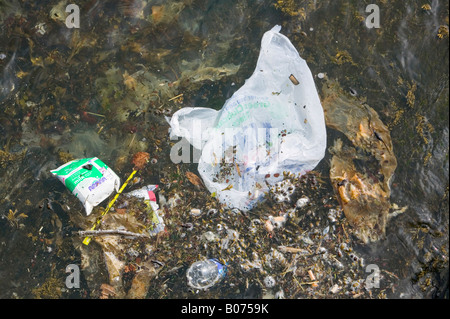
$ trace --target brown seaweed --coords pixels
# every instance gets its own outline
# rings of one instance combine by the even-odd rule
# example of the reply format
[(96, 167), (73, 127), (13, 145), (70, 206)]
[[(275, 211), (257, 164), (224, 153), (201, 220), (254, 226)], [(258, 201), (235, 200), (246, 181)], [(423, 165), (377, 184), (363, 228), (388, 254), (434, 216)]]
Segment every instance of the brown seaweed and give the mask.
[[(344, 146), (341, 139), (336, 140), (330, 151), (333, 155), (331, 162), (330, 175), (333, 187), (347, 219), (357, 230), (357, 236), (365, 242), (376, 241), (384, 236), (390, 207), (390, 181), (397, 165), (397, 161), (393, 151), (393, 146), (389, 130), (379, 117), (376, 111), (365, 103), (345, 94), (335, 81), (327, 81), (323, 88), (324, 98), (322, 102), (327, 126), (343, 133), (354, 146)], [(363, 162), (360, 168), (354, 164), (358, 161)]]

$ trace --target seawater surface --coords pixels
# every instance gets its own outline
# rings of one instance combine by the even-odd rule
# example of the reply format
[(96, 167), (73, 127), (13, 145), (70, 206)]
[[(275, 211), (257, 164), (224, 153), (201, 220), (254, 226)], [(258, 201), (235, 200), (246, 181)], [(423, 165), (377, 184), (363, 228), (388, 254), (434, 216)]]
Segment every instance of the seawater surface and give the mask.
[[(139, 151), (147, 151), (153, 160), (141, 174), (142, 184), (160, 184), (161, 194), (168, 204), (165, 217), (170, 235), (157, 240), (152, 257), (165, 267), (150, 286), (147, 298), (242, 298), (246, 297), (325, 298), (448, 298), (448, 229), (449, 57), (449, 1), (379, 1), (380, 27), (366, 27), (368, 1), (349, 0), (319, 1), (279, 1), (161, 0), (75, 1), (80, 9), (80, 28), (68, 28), (65, 23), (67, 1), (37, 1), (0, 0), (0, 298), (98, 298), (101, 283), (108, 283), (108, 273), (99, 250), (92, 249), (91, 267), (95, 272), (82, 272), (80, 290), (65, 287), (66, 265), (83, 265), (78, 238), (72, 234), (80, 228), (83, 210), (81, 205), (49, 171), (71, 159), (98, 156), (124, 180), (132, 170), (131, 156)], [(218, 232), (217, 224), (235, 227), (250, 248), (250, 233), (236, 217), (211, 217), (212, 224), (194, 219), (189, 214), (191, 208), (205, 209), (217, 205), (209, 192), (183, 180), (185, 171), (196, 172), (196, 164), (175, 164), (170, 161), (170, 149), (174, 142), (169, 139), (167, 117), (186, 105), (219, 109), (253, 72), (258, 56), (262, 34), (277, 24), (282, 26), (281, 32), (289, 38), (310, 67), (320, 94), (325, 78), (336, 80), (344, 90), (372, 107), (389, 128), (398, 165), (391, 182), (391, 202), (408, 209), (389, 221), (384, 239), (368, 244), (352, 239), (353, 252), (365, 261), (364, 268), (344, 264), (344, 271), (335, 265), (329, 268), (319, 258), (303, 269), (289, 253), (282, 257), (273, 249), (281, 245), (303, 247), (298, 242), (306, 230), (312, 237), (315, 226), (325, 236), (331, 228), (336, 233), (322, 243), (331, 255), (332, 244), (345, 238), (345, 228), (314, 218), (314, 209), (319, 215), (325, 212), (325, 206), (339, 208), (329, 178), (331, 156), (329, 151), (316, 169), (323, 187), (314, 192), (316, 182), (308, 177), (304, 192), (314, 204), (306, 218), (311, 218), (311, 228), (302, 224), (300, 213), (293, 225), (271, 237), (261, 228), (256, 234), (260, 243), (251, 250), (266, 256), (264, 270), (243, 271), (231, 260), (227, 276), (218, 289), (212, 288), (207, 292), (193, 292), (186, 284), (185, 270), (199, 256), (211, 253), (200, 238), (208, 230)], [(382, 287), (378, 290), (355, 290), (357, 278), (364, 278), (366, 264), (376, 264), (381, 270)], [(269, 201), (261, 204), (248, 218), (259, 218), (294, 205), (279, 206)], [(308, 271), (323, 272), (317, 291), (313, 289)], [(337, 138), (346, 139), (341, 133), (327, 127), (328, 146)], [(278, 281), (274, 289), (266, 287), (263, 280), (270, 274)], [(266, 258), (276, 258), (281, 265), (271, 267)], [(257, 257), (252, 258), (249, 250), (245, 260), (256, 265)], [(192, 233), (180, 225), (193, 222)], [(334, 283), (330, 270), (342, 274)], [(336, 283), (343, 294), (329, 292)], [(313, 247), (320, 252), (321, 241)], [(224, 251), (224, 259), (232, 254)]]

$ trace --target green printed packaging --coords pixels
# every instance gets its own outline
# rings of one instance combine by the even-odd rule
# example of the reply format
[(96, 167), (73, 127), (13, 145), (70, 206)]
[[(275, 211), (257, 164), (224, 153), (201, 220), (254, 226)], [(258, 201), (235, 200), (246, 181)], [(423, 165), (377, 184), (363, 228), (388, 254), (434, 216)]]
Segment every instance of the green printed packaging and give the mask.
[(93, 207), (99, 204), (109, 196), (114, 190), (118, 191), (120, 184), (120, 178), (104, 163), (96, 157), (92, 158), (78, 159), (67, 163), (50, 172), (57, 177), (82, 203), (85, 208), (88, 217), (92, 211)]

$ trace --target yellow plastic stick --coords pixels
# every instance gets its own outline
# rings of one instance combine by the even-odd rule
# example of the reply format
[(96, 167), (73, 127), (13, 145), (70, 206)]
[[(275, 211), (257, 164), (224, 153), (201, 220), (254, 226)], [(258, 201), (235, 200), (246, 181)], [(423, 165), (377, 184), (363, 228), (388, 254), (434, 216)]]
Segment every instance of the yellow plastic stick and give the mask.
[[(118, 192), (114, 197), (109, 203), (106, 208), (102, 213), (100, 217), (93, 225), (90, 230), (95, 230), (96, 227), (101, 223), (102, 219), (109, 211), (118, 197), (122, 192), (128, 183), (137, 171), (138, 170), (133, 170), (133, 171), (126, 180), (121, 187)], [(91, 237), (88, 236), (84, 238), (83, 243), (83, 244), (87, 245), (91, 242)]]

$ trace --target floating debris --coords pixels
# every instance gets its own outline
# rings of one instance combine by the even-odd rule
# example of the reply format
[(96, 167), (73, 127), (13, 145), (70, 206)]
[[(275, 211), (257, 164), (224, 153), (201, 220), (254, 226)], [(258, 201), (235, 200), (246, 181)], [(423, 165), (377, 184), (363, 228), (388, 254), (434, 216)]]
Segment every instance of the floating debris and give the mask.
[(134, 166), (136, 170), (138, 170), (144, 168), (147, 163), (149, 162), (150, 154), (146, 152), (138, 152), (133, 156), (132, 161), (132, 163)]
[(289, 76), (289, 78), (294, 85), (299, 85), (299, 82), (296, 77), (292, 74)]
[(271, 288), (275, 286), (276, 282), (274, 278), (273, 277), (269, 275), (270, 276), (265, 277), (264, 279), (264, 283), (267, 288)]
[(196, 289), (207, 289), (213, 286), (225, 277), (227, 267), (219, 262), (215, 259), (207, 259), (209, 260), (199, 261), (192, 264), (187, 271), (186, 274), (188, 281), (188, 285)]
[[(424, 72), (410, 65), (424, 60), (410, 36), (418, 28), (431, 28), (422, 33), (438, 62), (448, 51), (448, 6), (412, 5), (415, 22), (433, 17), (433, 23), (406, 23), (412, 29), (405, 33), (403, 22), (411, 22), (405, 16), (399, 25), (390, 23), (397, 13), (386, 7), (384, 32), (383, 45), (360, 50), (366, 39), (359, 38), (362, 15), (326, 11), (332, 1), (306, 6), (290, 1), (276, 1), (275, 8), (295, 19), (283, 21), (295, 46), (315, 69), (326, 67), (315, 76), (316, 83), (329, 85), (328, 76), (337, 76), (344, 87), (354, 86), (359, 90), (332, 87), (323, 95), (332, 153), (320, 164), (319, 171), (294, 176), (282, 171), (263, 171), (261, 180), (247, 193), (251, 201), (265, 197), (249, 211), (221, 205), (218, 191), (208, 193), (203, 183), (191, 164), (175, 164), (168, 155), (175, 142), (167, 137), (168, 124), (165, 117), (172, 115), (184, 105), (216, 109), (244, 83), (243, 75), (252, 67), (243, 56), (258, 49), (254, 32), (241, 32), (243, 28), (254, 31), (253, 25), (270, 23), (259, 19), (268, 8), (246, 4), (228, 6), (220, 2), (174, 0), (158, 4), (144, 1), (117, 1), (116, 10), (107, 9), (102, 1), (88, 2), (82, 7), (84, 30), (69, 29), (64, 26), (68, 0), (50, 6), (32, 5), (35, 14), (27, 14), (7, 1), (0, 11), (1, 37), (6, 46), (0, 49), (0, 99), (2, 104), (0, 166), (2, 176), (3, 242), (22, 240), (20, 248), (31, 249), (25, 256), (32, 256), (30, 262), (21, 260), (16, 274), (28, 274), (1, 293), (16, 298), (27, 297), (25, 279), (31, 278), (39, 284), (31, 293), (36, 297), (62, 298), (78, 294), (80, 298), (240, 298), (243, 294), (266, 298), (385, 298), (387, 294), (405, 296), (436, 293), (441, 280), (437, 273), (448, 266), (448, 243), (438, 245), (439, 239), (447, 237), (448, 220), (418, 226), (415, 230), (403, 222), (392, 225), (398, 236), (389, 236), (384, 245), (362, 246), (360, 239), (378, 240), (384, 237), (382, 231), (361, 231), (364, 226), (383, 229), (388, 220), (407, 210), (390, 203), (390, 181), (394, 171), (399, 175), (396, 182), (400, 186), (404, 171), (413, 172), (425, 162), (424, 172), (434, 178), (430, 188), (440, 196), (442, 165), (435, 161), (447, 153), (439, 144), (447, 139), (446, 126), (435, 119), (449, 110), (440, 103), (446, 100), (445, 77), (429, 83), (429, 75), (420, 77), (420, 83), (407, 83), (410, 78), (404, 71)], [(65, 163), (99, 153), (121, 174), (132, 167), (141, 171), (129, 183), (130, 193), (153, 191), (151, 205), (145, 197), (123, 195), (95, 230), (80, 234), (92, 236), (94, 244), (88, 247), (80, 244), (79, 231), (67, 237), (62, 229), (88, 229), (105, 210), (99, 203), (88, 217), (74, 209), (78, 199), (68, 192), (54, 191), (45, 174), (56, 162)], [(213, 256), (230, 270), (226, 277), (205, 290), (189, 286), (186, 275), (189, 265)], [(64, 289), (62, 279), (53, 277), (54, 260), (80, 264), (84, 280), (82, 289)], [(241, 178), (254, 179), (243, 162), (222, 163), (218, 159), (215, 164), (235, 173), (216, 176), (227, 196), (241, 188), (235, 181)], [(287, 89), (300, 90), (305, 84), (301, 75), (290, 69), (281, 75), (284, 84), (269, 90), (270, 98), (280, 99)], [(325, 41), (328, 50), (321, 49), (329, 27), (335, 28), (348, 18), (355, 22), (344, 36), (337, 34), (336, 41)], [(370, 289), (366, 264), (377, 264), (382, 275), (380, 288)], [(386, 41), (397, 38), (407, 44), (402, 54), (414, 53), (413, 61), (391, 50), (378, 54), (380, 48), (393, 48)], [(449, 189), (443, 191), (442, 203), (432, 196), (429, 204), (415, 206), (424, 211), (445, 208)], [(430, 179), (424, 178), (410, 191), (399, 190), (396, 194), (417, 194)], [(379, 117), (363, 100), (365, 95), (377, 99)], [(408, 165), (396, 170), (394, 157), (406, 154)], [(401, 290), (412, 272), (416, 272), (412, 289)], [(297, 108), (312, 113), (311, 103), (291, 103)], [(385, 130), (380, 119), (388, 118), (395, 135)], [(416, 215), (427, 221), (429, 216), (416, 211), (408, 221), (417, 222)], [(140, 187), (148, 183), (159, 183), (158, 192)], [(298, 120), (302, 127), (315, 126), (303, 117)], [(137, 152), (143, 152), (132, 164), (126, 159)], [(419, 164), (414, 158), (423, 151), (420, 146), (427, 147)], [(403, 255), (399, 238), (411, 254)], [(397, 12), (405, 12), (399, 3), (391, 7)], [(407, 257), (401, 262), (391, 261), (392, 256)], [(420, 147), (411, 151), (407, 148), (418, 141)], [(278, 133), (283, 139), (291, 133), (287, 130)], [(408, 126), (419, 136), (409, 136)], [(14, 269), (3, 259), (4, 269)], [(51, 197), (40, 202), (38, 196)], [(353, 47), (344, 41), (352, 38)], [(412, 114), (413, 123), (405, 120)], [(309, 14), (319, 9), (321, 14)], [(414, 210), (414, 201), (408, 205)]]
[(202, 213), (202, 211), (200, 209), (194, 208), (190, 210), (191, 215), (195, 216), (196, 217), (200, 216)]
[(193, 185), (198, 186), (202, 186), (203, 184), (202, 180), (195, 174), (191, 172), (186, 172), (185, 174), (188, 179)]
[[(330, 175), (331, 181), (347, 219), (357, 230), (357, 236), (365, 242), (376, 241), (384, 237), (390, 206), (390, 182), (397, 165), (397, 160), (393, 153), (393, 146), (388, 128), (382, 123), (377, 113), (372, 108), (353, 99), (345, 94), (336, 82), (329, 80), (323, 85), (323, 103), (326, 122), (328, 126), (344, 133), (354, 146), (345, 146), (341, 139), (336, 139), (330, 151), (333, 155), (331, 162)], [(355, 166), (355, 159), (366, 163), (364, 171)], [(363, 150), (363, 153), (357, 150)]]
[(64, 164), (58, 168), (50, 171), (51, 173), (59, 179), (81, 202), (85, 208), (86, 214), (89, 216), (95, 206), (96, 206), (106, 199), (114, 190), (119, 191), (120, 178), (116, 174), (116, 173), (97, 157), (75, 160), (74, 160)]
[(308, 202), (309, 202), (309, 198), (305, 197), (302, 197), (298, 199), (296, 203), (296, 208), (301, 208), (305, 207)]

